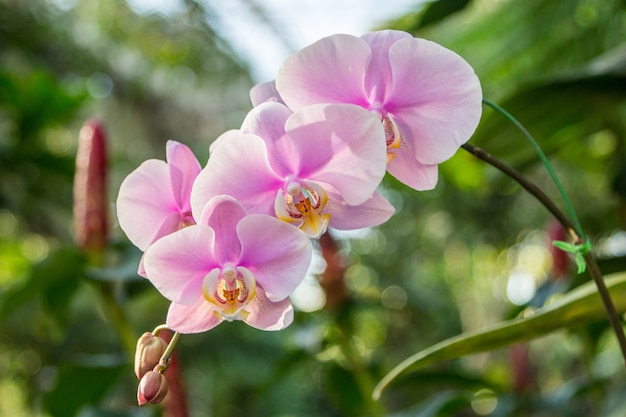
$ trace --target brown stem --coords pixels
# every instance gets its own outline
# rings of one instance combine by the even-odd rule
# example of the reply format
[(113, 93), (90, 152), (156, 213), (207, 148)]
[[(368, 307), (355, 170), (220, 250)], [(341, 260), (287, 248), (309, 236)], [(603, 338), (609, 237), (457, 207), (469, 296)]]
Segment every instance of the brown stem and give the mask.
[[(580, 244), (584, 242), (584, 238), (577, 233), (575, 227), (563, 213), (554, 203), (537, 185), (530, 181), (520, 173), (500, 160), (494, 157), (482, 149), (466, 142), (462, 148), (483, 161), (493, 166), (514, 180), (539, 201), (562, 225), (568, 232), (572, 240), (575, 244)], [(592, 253), (588, 252), (584, 257), (588, 269), (595, 283), (606, 310), (611, 326), (616, 336), (624, 359), (626, 364), (626, 337), (617, 312), (603, 278), (602, 274)]]
[(596, 285), (608, 315), (609, 321), (617, 338), (626, 365), (626, 337), (621, 322), (603, 278), (601, 271), (592, 253), (588, 252), (584, 257), (590, 273)]
[(558, 207), (554, 203), (538, 186), (530, 181), (519, 172), (513, 168), (493, 156), (481, 148), (465, 142), (461, 147), (476, 157), (493, 166), (513, 179), (533, 196), (546, 207), (568, 232), (575, 243), (582, 243), (581, 239), (576, 231), (574, 226)]

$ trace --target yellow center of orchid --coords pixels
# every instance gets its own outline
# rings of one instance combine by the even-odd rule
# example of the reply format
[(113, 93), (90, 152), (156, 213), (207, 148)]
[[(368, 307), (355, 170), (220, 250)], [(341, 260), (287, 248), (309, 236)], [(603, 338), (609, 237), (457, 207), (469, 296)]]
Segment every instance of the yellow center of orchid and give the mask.
[(276, 215), (279, 219), (295, 225), (312, 238), (317, 238), (325, 232), (328, 226), (330, 214), (324, 212), (328, 199), (327, 195), (323, 188), (314, 182), (307, 181), (289, 180), (284, 190), (279, 190), (275, 202), (275, 211)]
[(385, 116), (382, 121), (383, 126), (385, 133), (387, 149), (387, 163), (394, 159), (396, 155), (396, 150), (400, 148), (402, 140), (402, 136), (397, 124), (392, 121), (388, 116)]
[(212, 270), (205, 278), (203, 285), (203, 294), (206, 300), (211, 303), (216, 307), (216, 314), (221, 318), (228, 321), (239, 320), (243, 319), (249, 314), (243, 309), (254, 297), (256, 293), (256, 283), (253, 275), (249, 270), (241, 266), (237, 267), (230, 265), (226, 265), (221, 270), (217, 269)]

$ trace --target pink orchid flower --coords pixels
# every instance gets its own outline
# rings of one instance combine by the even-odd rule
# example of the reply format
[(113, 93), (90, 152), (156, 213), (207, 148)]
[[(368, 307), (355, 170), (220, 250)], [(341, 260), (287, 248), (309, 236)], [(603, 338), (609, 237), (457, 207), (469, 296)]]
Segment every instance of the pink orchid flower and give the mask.
[[(482, 110), (482, 96), (480, 82), (469, 64), (455, 53), (433, 42), (416, 38), (405, 32), (386, 30), (367, 34), (359, 38), (348, 35), (334, 35), (320, 40), (289, 57), (280, 68), (276, 80), (276, 89), (281, 100), (294, 111), (314, 103), (352, 103), (371, 111), (378, 116), (384, 131), (389, 162), (387, 169), (398, 180), (417, 190), (433, 189), (437, 181), (437, 165), (452, 156), (460, 146), (470, 138), (478, 124)], [(267, 99), (271, 85), (259, 86), (253, 96), (254, 100)]]
[[(166, 145), (166, 152), (167, 162), (155, 159), (147, 160), (127, 176), (121, 184), (116, 205), (119, 224), (131, 242), (143, 252), (154, 242), (160, 238), (187, 226), (195, 223), (191, 210), (190, 197), (193, 182), (201, 170), (201, 166), (189, 148), (183, 144), (169, 140)], [(142, 263), (140, 263), (139, 274), (145, 276)]]
[(383, 133), (377, 127), (378, 121), (371, 113), (353, 105), (338, 104), (309, 106), (295, 113), (280, 103), (270, 101), (257, 106), (248, 114), (240, 130), (230, 131), (219, 137), (211, 148), (211, 155), (205, 169), (199, 174), (192, 191), (191, 200), (194, 215), (202, 210), (205, 202), (214, 195), (227, 194), (237, 199), (251, 212), (273, 215), (299, 228), (313, 239), (319, 237), (329, 226), (345, 230), (377, 225), (387, 220), (394, 212), (393, 207), (381, 196), (375, 192), (385, 173), (386, 159)]
[(163, 237), (149, 247), (145, 254), (144, 265), (150, 281), (171, 302), (166, 322), (169, 328), (180, 333), (197, 333), (211, 329), (224, 321), (242, 320), (253, 327), (265, 330), (279, 330), (289, 325), (293, 319), (293, 310), (288, 296), (304, 278), (310, 263), (312, 252), (311, 242), (305, 235), (295, 228), (270, 216), (255, 214), (248, 215), (242, 205), (230, 196), (217, 196), (209, 201), (200, 215), (198, 223)]
[(279, 94), (276, 88), (275, 81), (270, 81), (268, 82), (262, 82), (257, 84), (251, 88), (249, 94), (252, 105), (256, 107), (262, 103), (268, 101), (272, 101), (280, 103), (285, 104)]

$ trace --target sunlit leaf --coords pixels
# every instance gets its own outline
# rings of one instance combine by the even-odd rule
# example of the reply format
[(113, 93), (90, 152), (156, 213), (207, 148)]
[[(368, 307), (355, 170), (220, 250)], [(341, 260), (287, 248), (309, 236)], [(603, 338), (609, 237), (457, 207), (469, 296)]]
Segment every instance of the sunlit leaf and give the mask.
[(4, 318), (34, 297), (41, 297), (44, 308), (60, 322), (65, 321), (70, 299), (73, 295), (84, 272), (85, 264), (85, 257), (73, 247), (66, 247), (53, 252), (44, 260), (34, 266), (24, 286), (15, 288), (0, 295), (0, 318)]
[(409, 31), (413, 31), (438, 23), (447, 17), (462, 10), (470, 4), (470, 0), (437, 0), (431, 2), (418, 12), (408, 14), (398, 19), (398, 20), (394, 25), (399, 29)]
[[(374, 397), (379, 398), (385, 388), (400, 376), (433, 363), (459, 358), (463, 356), (495, 349), (515, 343), (534, 339), (559, 329), (572, 328), (601, 320), (606, 318), (606, 313), (594, 283), (589, 282), (577, 288), (556, 301), (536, 311), (530, 317), (518, 318), (500, 323), (482, 330), (467, 333), (445, 340), (415, 354), (398, 365), (381, 380), (374, 391)], [(626, 309), (626, 273), (619, 273), (605, 279), (607, 285), (618, 313), (624, 313)]]

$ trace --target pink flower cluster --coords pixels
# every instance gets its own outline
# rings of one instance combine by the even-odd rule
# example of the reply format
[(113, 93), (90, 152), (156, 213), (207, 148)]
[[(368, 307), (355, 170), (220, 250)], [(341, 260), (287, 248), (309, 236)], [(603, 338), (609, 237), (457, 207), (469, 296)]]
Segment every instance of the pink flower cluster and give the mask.
[(281, 67), (274, 82), (258, 84), (250, 91), (254, 107), (237, 130), (227, 131), (212, 143), (207, 164), (202, 168), (187, 146), (170, 140), (167, 145), (167, 161), (147, 160), (121, 183), (117, 204), (119, 224), (133, 244), (145, 253), (138, 270), (171, 302), (166, 325), (182, 334), (207, 331), (225, 320), (242, 320), (255, 328), (278, 331), (291, 323), (294, 312), (288, 297), (305, 276), (312, 254), (311, 239), (317, 239), (330, 227), (343, 231), (379, 225), (390, 218), (395, 210), (377, 190), (386, 172), (415, 190), (428, 190), (437, 184), (437, 165), (452, 156), (470, 137), (480, 120), (482, 95), (479, 81), (471, 67), (457, 54), (437, 44), (398, 31), (386, 30), (361, 36), (335, 35), (318, 41), (289, 57)]

